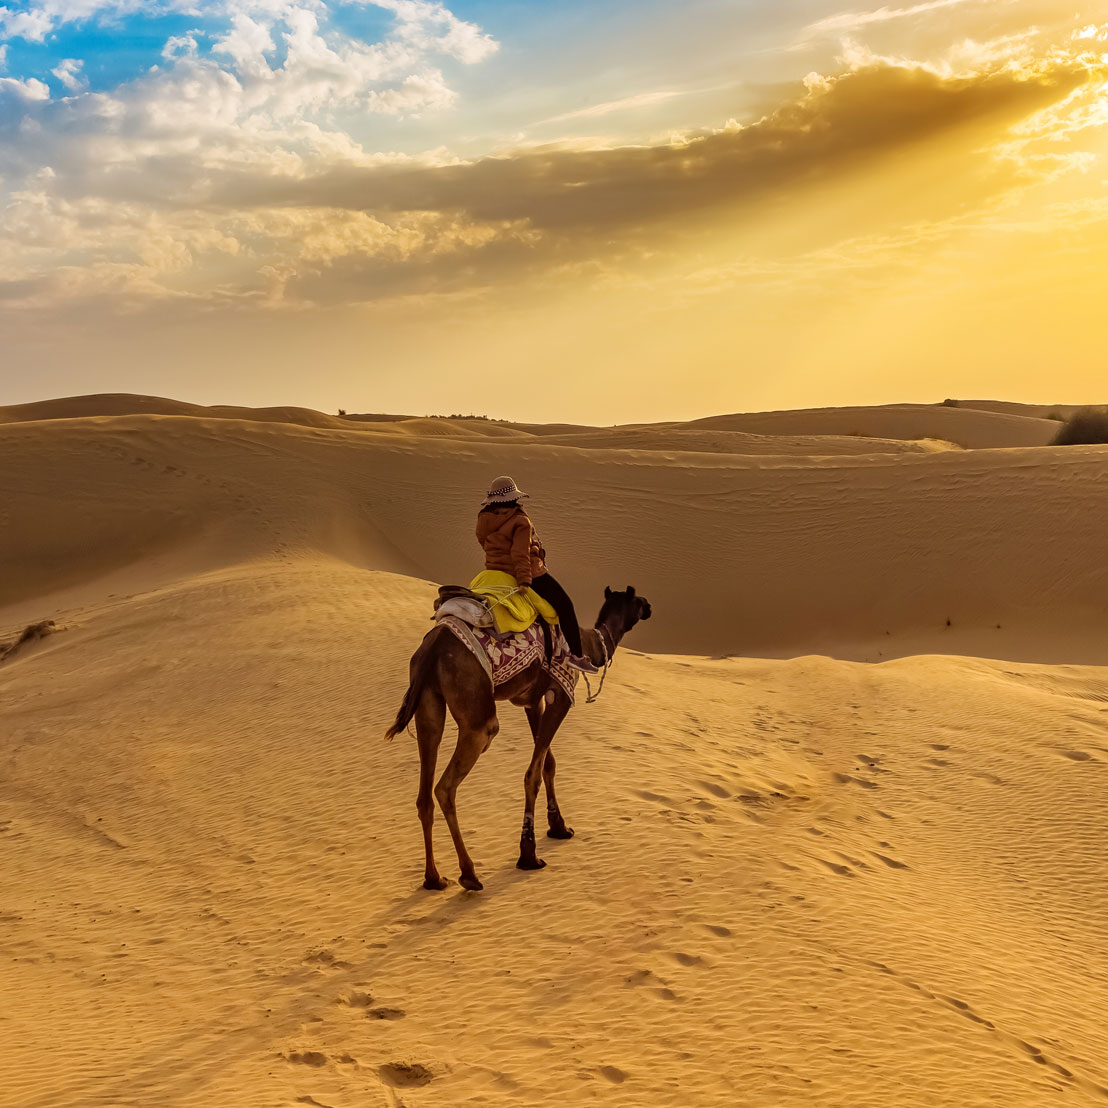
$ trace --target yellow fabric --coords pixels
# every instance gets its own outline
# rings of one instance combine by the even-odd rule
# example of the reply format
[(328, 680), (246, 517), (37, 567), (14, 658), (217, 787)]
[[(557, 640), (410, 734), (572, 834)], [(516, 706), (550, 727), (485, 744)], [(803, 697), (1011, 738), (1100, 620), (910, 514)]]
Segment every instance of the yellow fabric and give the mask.
[(501, 632), (517, 632), (527, 630), (540, 615), (550, 624), (558, 623), (557, 613), (549, 603), (530, 588), (521, 593), (508, 595), (508, 591), (518, 586), (516, 580), (512, 575), (502, 571), (486, 570), (478, 574), (469, 584), (470, 590), (493, 601), (494, 605), (492, 609), (497, 629)]

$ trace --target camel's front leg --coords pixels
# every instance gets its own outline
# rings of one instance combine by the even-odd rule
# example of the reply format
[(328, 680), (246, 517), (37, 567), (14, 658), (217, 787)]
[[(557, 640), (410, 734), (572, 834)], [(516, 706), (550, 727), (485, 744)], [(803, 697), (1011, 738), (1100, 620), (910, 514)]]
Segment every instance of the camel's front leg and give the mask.
[(548, 827), (547, 836), (554, 839), (568, 839), (573, 837), (574, 833), (573, 829), (567, 826), (562, 815), (555, 795), (554, 780), (556, 764), (552, 749), (547, 751), (543, 765), (542, 776), (546, 791)]
[(520, 854), (517, 864), (518, 868), (527, 870), (542, 869), (546, 863), (537, 857), (534, 827), (534, 812), (538, 791), (550, 745), (557, 730), (569, 709), (570, 702), (563, 692), (556, 695), (554, 702), (546, 707), (536, 730), (533, 755), (524, 779), (525, 793), (525, 809), (520, 841)]

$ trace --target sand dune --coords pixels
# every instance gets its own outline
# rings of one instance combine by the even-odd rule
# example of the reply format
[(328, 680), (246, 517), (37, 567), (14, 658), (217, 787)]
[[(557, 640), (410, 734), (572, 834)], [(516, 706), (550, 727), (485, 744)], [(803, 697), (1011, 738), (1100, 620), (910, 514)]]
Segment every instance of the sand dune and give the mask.
[[(0, 1104), (30, 1108), (227, 1108), (590, 1104), (853, 1108), (1102, 1105), (1108, 1096), (1105, 815), (1108, 727), (1106, 524), (1100, 511), (1108, 447), (1032, 447), (796, 457), (631, 446), (632, 432), (577, 448), (528, 428), (506, 441), (215, 416), (207, 411), (19, 420), (0, 427), (0, 472), (19, 475), (0, 503), (0, 644), (44, 618), (56, 627), (0, 661), (0, 1040)], [(540, 844), (549, 868), (537, 874), (514, 869), (529, 739), (522, 716), (506, 707), (499, 735), (458, 794), (462, 825), (487, 887), (482, 894), (423, 892), (414, 742), (379, 740), (406, 685), (406, 660), (425, 629), (435, 581), (466, 579), (478, 562), (471, 532), (475, 493), (502, 470), (526, 484), (554, 565), (590, 615), (605, 584), (635, 583), (653, 602), (654, 618), (633, 632), (597, 704), (575, 708), (557, 740), (560, 798), (577, 838)], [(441, 819), (436, 844), (444, 874), (456, 872)]]
[(693, 421), (687, 425), (691, 429), (699, 428), (740, 431), (757, 434), (828, 435), (859, 435), (883, 438), (944, 440), (965, 448), (997, 448), (1044, 445), (1052, 439), (1057, 430), (1056, 421), (997, 411), (982, 411), (961, 406), (907, 404), (866, 407), (831, 408), (721, 416)]
[(757, 456), (816, 456), (917, 453), (954, 449), (953, 444), (927, 439), (913, 441), (874, 437), (824, 435), (752, 434), (730, 430), (702, 430), (685, 427), (645, 427), (607, 428), (541, 437), (544, 445), (563, 445), (592, 449), (621, 449), (733, 454)]
[(512, 424), (483, 418), (427, 417), (356, 414), (340, 417), (296, 406), (257, 408), (197, 405), (168, 399), (128, 394), (97, 394), (0, 407), (0, 424), (123, 415), (173, 415), (289, 424), (336, 430), (361, 430), (387, 435), (463, 439), (538, 440), (550, 445), (750, 454), (813, 455), (926, 452), (949, 447), (986, 448), (1044, 445), (1057, 433), (1057, 421), (1046, 417), (1048, 412), (1070, 414), (1076, 407), (1043, 407), (982, 401), (960, 402), (957, 408), (934, 405), (900, 405), (724, 415), (683, 423), (639, 424), (608, 428), (561, 424)]
[(1054, 661), (1099, 661), (1108, 655), (1099, 626), (1108, 598), (1102, 552), (1108, 545), (1108, 520), (1092, 509), (1101, 496), (1108, 448), (1088, 447), (801, 458), (623, 450), (378, 435), (267, 423), (170, 416), (131, 416), (8, 425), (0, 439), (0, 466), (26, 476), (2, 508), (9, 567), (0, 578), (0, 605), (26, 600), (30, 619), (40, 596), (134, 566), (149, 581), (275, 554), (319, 554), (431, 581), (468, 580), (480, 563), (470, 517), (489, 476), (510, 470), (533, 493), (533, 513), (555, 565), (588, 613), (606, 585), (634, 582), (657, 599), (658, 615), (643, 631), (645, 649), (706, 654), (793, 654), (814, 651), (861, 659), (927, 651)]

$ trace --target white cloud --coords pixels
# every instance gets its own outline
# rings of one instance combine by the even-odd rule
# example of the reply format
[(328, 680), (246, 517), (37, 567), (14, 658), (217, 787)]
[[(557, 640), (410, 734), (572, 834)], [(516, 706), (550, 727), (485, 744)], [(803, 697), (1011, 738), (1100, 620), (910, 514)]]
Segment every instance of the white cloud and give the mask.
[(601, 103), (585, 108), (565, 113), (542, 120), (537, 125), (603, 116), (615, 112), (630, 110), (655, 104), (689, 94), (688, 91), (662, 90), (642, 93), (612, 101)]
[(74, 93), (82, 91), (89, 85), (81, 73), (84, 61), (76, 59), (65, 59), (51, 71), (69, 92)]
[(9, 307), (106, 292), (124, 304), (154, 298), (268, 295), (258, 274), (284, 272), (281, 287), (301, 271), (351, 254), (397, 260), (478, 247), (515, 232), (508, 224), (426, 214), (380, 218), (311, 206), (283, 209), (256, 198), (243, 209), (213, 214), (203, 206), (215, 182), (294, 180), (316, 173), (404, 161), (399, 156), (369, 154), (335, 122), (348, 115), (385, 114), (404, 116), (448, 108), (457, 98), (438, 65), (443, 57), (475, 63), (497, 48), (494, 40), (438, 3), (415, 0), (385, 0), (377, 5), (393, 15), (393, 26), (377, 41), (361, 41), (331, 24), (327, 0), (110, 0), (27, 0), (18, 12), (0, 2), (0, 37), (42, 37), (71, 21), (175, 11), (196, 19), (196, 29), (167, 38), (160, 63), (109, 90), (90, 91), (79, 59), (56, 59), (53, 73), (67, 93), (53, 101), (46, 83), (23, 74), (0, 77), (0, 295)]
[(936, 10), (949, 8), (969, 3), (993, 2), (991, 0), (925, 0), (925, 2), (902, 8), (891, 8), (884, 6), (875, 10), (843, 12), (818, 21), (805, 28), (804, 35), (805, 40), (856, 30), (865, 26), (926, 14)]
[(12, 94), (17, 101), (31, 102), (49, 100), (50, 96), (49, 87), (41, 81), (34, 78), (24, 80), (8, 77), (0, 77), (0, 94), (7, 92)]

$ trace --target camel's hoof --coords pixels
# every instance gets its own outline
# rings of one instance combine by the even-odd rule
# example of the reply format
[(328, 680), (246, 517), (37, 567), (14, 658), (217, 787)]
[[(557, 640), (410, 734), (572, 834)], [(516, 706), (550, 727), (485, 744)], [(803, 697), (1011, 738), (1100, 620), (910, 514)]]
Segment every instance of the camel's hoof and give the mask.
[(459, 884), (465, 889), (473, 891), (479, 891), (483, 889), (483, 885), (476, 876), (470, 876), (462, 875), (459, 879)]
[(424, 889), (432, 891), (440, 891), (448, 886), (448, 881), (440, 876), (425, 878), (423, 885)]
[(561, 827), (551, 827), (547, 832), (547, 838), (563, 840), (574, 837), (574, 829), (562, 825)]
[(517, 862), (517, 868), (524, 870), (537, 870), (545, 868), (546, 864), (545, 860), (537, 858), (532, 858), (526, 859), (522, 856)]

